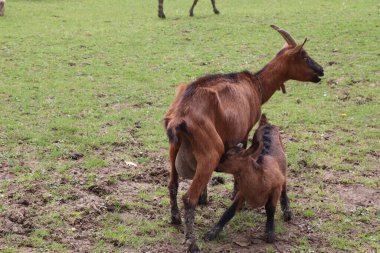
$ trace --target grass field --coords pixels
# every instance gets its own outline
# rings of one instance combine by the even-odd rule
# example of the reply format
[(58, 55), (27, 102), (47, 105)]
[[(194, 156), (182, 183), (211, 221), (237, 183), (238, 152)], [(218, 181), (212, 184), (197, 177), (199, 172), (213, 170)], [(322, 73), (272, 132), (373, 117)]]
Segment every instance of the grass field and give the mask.
[[(275, 24), (288, 30), (300, 42), (307, 36), (306, 51), (325, 68), (325, 76), (321, 84), (287, 82), (287, 94), (276, 93), (263, 109), (272, 123), (281, 127), (289, 164), (289, 193), (295, 217), (291, 223), (283, 224), (277, 212), (277, 242), (271, 246), (263, 241), (265, 216), (262, 209), (244, 210), (235, 217), (216, 241), (208, 243), (198, 240), (204, 252), (380, 252), (379, 158), (380, 154), (380, 47), (380, 6), (378, 1), (340, 1), (336, 0), (308, 1), (244, 0), (216, 1), (221, 15), (213, 15), (209, 1), (199, 1), (194, 18), (187, 17), (191, 1), (168, 0), (165, 4), (166, 20), (158, 20), (156, 1), (115, 0), (99, 1), (7, 0), (5, 17), (0, 17), (0, 252), (184, 252), (182, 229), (169, 225), (169, 200), (166, 184), (168, 179), (167, 144), (162, 118), (174, 97), (176, 85), (181, 82), (190, 82), (207, 73), (225, 73), (245, 70), (258, 71), (281, 49), (284, 41), (269, 25)], [(214, 223), (229, 204), (232, 181), (228, 175), (218, 174), (226, 179), (225, 185), (210, 186), (210, 204), (197, 209), (196, 230), (199, 236)], [(182, 182), (181, 195), (189, 182)]]

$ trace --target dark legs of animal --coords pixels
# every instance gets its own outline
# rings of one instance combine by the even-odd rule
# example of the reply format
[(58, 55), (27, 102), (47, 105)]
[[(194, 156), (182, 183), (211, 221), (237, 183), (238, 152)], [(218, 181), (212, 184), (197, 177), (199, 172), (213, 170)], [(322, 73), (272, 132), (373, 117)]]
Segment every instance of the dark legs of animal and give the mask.
[(233, 203), (224, 213), (216, 225), (213, 226), (209, 231), (205, 233), (203, 237), (205, 241), (209, 241), (214, 240), (217, 236), (222, 230), (225, 225), (233, 218), (235, 214), (237, 209), (240, 208), (244, 201), (244, 199), (238, 195), (237, 195)]
[(215, 4), (215, 0), (211, 0), (212, 6), (213, 6), (213, 10), (215, 14), (220, 14), (220, 13), (217, 9)]
[(284, 221), (290, 221), (292, 217), (292, 212), (290, 208), (290, 204), (289, 199), (287, 195), (287, 191), (285, 186), (281, 193), (280, 201), (281, 205), (281, 208), (283, 212), (283, 217)]
[(196, 5), (198, 1), (199, 0), (194, 0), (193, 4), (189, 12), (189, 14), (191, 17), (194, 16), (193, 12), (194, 8)]
[(267, 217), (266, 226), (266, 240), (268, 243), (272, 243), (274, 240), (275, 227), (274, 222), (274, 217), (276, 206), (273, 204), (272, 197), (270, 197), (267, 202), (265, 206), (266, 213)]
[(158, 0), (158, 14), (159, 18), (164, 18), (162, 19), (166, 18), (164, 13), (163, 10), (163, 1), (165, 0)]
[(207, 203), (207, 196), (208, 198), (207, 193), (207, 187), (206, 187), (199, 198), (198, 205), (206, 205)]
[(168, 187), (170, 196), (171, 212), (171, 223), (176, 225), (181, 224), (181, 218), (177, 202), (178, 184), (179, 186), (178, 179), (178, 175), (177, 171), (175, 167), (175, 159), (177, 155), (178, 151), (178, 146), (174, 145), (175, 144), (170, 144), (170, 149), (169, 153), (170, 157), (170, 167), (171, 165), (170, 179)]
[[(190, 12), (189, 12), (191, 17), (195, 15), (194, 14), (193, 11), (198, 1), (199, 0), (194, 0), (193, 4), (190, 10)], [(215, 14), (219, 14), (220, 13), (216, 7), (215, 0), (211, 0), (212, 6), (213, 6), (213, 10)]]
[(185, 240), (186, 238), (185, 244), (187, 248), (187, 252), (193, 253), (194, 252), (198, 252), (200, 251), (196, 243), (196, 237), (194, 229), (195, 211), (195, 209), (196, 205), (191, 204), (189, 200), (185, 198), (184, 200), (185, 216), (184, 214), (185, 220)]

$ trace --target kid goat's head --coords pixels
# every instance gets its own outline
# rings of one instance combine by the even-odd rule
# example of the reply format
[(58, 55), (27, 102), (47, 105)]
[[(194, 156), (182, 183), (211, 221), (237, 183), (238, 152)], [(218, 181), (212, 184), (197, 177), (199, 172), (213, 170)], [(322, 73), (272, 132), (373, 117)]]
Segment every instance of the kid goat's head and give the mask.
[(288, 66), (288, 75), (289, 79), (301, 81), (308, 81), (312, 82), (317, 83), (321, 80), (320, 77), (324, 75), (324, 71), (322, 67), (310, 57), (307, 53), (303, 48), (305, 43), (306, 43), (307, 39), (301, 44), (297, 44), (294, 38), (286, 31), (272, 24), (271, 27), (280, 33), (286, 42), (284, 49), (279, 52), (276, 58)]

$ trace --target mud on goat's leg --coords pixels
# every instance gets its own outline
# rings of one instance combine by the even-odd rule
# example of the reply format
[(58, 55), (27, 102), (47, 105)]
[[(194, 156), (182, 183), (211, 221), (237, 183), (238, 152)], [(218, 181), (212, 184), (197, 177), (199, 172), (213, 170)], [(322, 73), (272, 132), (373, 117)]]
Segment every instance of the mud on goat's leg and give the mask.
[(179, 180), (178, 173), (175, 167), (175, 159), (177, 155), (179, 149), (177, 145), (175, 144), (170, 144), (170, 164), (171, 168), (170, 175), (170, 179), (168, 187), (170, 196), (171, 212), (171, 223), (177, 225), (181, 224), (181, 218), (179, 208), (178, 209), (177, 197), (179, 182), (178, 183)]

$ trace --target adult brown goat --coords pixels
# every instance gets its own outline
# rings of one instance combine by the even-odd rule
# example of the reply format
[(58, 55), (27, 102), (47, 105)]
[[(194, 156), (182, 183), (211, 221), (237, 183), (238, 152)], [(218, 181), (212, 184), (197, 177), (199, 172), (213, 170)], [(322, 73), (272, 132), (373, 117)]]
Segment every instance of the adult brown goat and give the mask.
[(185, 237), (189, 252), (199, 251), (194, 230), (195, 208), (202, 192), (206, 189), (207, 185), (225, 150), (242, 143), (246, 146), (249, 132), (258, 120), (261, 114), (261, 106), (280, 88), (285, 92), (284, 83), (290, 79), (317, 83), (321, 80), (318, 76), (323, 76), (323, 68), (310, 57), (303, 48), (305, 43), (298, 45), (288, 32), (276, 26), (272, 25), (286, 40), (286, 45), (263, 69), (254, 74), (247, 71), (238, 73), (209, 75), (202, 77), (188, 85), (180, 85), (175, 99), (165, 116), (164, 120), (170, 144), (169, 150), (171, 171), (170, 175), (169, 188), (171, 207), (171, 220), (173, 224), (180, 224), (181, 220), (177, 202), (178, 180), (184, 171), (189, 171), (188, 175), (192, 176), (192, 183), (183, 198), (185, 213)]
[(275, 231), (274, 218), (276, 207), (280, 199), (284, 220), (289, 221), (292, 216), (289, 204), (286, 187), (287, 161), (280, 135), (279, 128), (269, 123), (264, 113), (263, 114), (258, 128), (255, 132), (253, 139), (252, 146), (246, 150), (239, 145), (227, 151), (224, 156), (225, 158), (217, 167), (217, 172), (224, 172), (233, 174), (238, 186), (239, 191), (236, 196), (232, 204), (224, 213), (217, 224), (205, 234), (204, 239), (209, 240), (215, 239), (225, 225), (235, 214), (236, 210), (239, 210), (246, 200), (253, 208), (264, 206), (267, 214), (266, 231), (266, 241), (270, 243), (274, 242), (274, 235)]
[[(163, 18), (167, 18), (166, 17), (163, 10), (163, 4), (164, 0), (158, 0), (158, 15), (159, 17), (165, 19)], [(196, 5), (198, 1), (199, 0), (194, 0), (192, 7), (190, 9), (189, 14), (191, 17), (194, 16), (194, 11), (193, 13), (194, 8)], [(212, 6), (213, 6), (213, 10), (215, 14), (219, 14), (220, 13), (217, 9), (216, 7), (215, 0), (211, 0)]]

